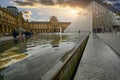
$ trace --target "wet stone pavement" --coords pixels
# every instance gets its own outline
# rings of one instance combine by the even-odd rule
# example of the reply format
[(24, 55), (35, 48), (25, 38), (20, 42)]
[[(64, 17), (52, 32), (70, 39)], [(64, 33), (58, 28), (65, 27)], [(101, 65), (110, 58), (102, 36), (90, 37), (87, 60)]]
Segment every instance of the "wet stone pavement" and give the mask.
[(107, 44), (108, 44), (111, 48), (112, 49), (120, 56), (120, 32), (115, 32), (117, 33), (114, 32), (110, 32), (112, 33), (98, 33), (97, 35)]
[[(78, 34), (61, 34), (63, 35), (57, 34), (40, 34), (32, 37), (21, 42), (13, 42), (13, 41), (3, 44), (0, 47), (7, 47), (2, 50), (0, 50), (1, 51), (0, 55), (6, 54), (10, 54), (9, 56), (13, 55), (11, 56), (13, 57), (9, 57), (10, 58), (10, 62), (7, 63), (5, 63), (9, 65), (2, 65), (3, 67), (7, 67), (7, 68), (1, 71), (0, 74), (3, 75), (3, 80), (39, 80), (40, 78), (41, 77), (56, 64), (58, 63), (62, 56), (63, 56), (69, 51), (75, 47), (76, 47), (79, 42), (87, 35), (85, 34), (80, 34), (76, 33)], [(8, 55), (4, 57), (1, 57), (0, 59), (5, 60), (8, 56)], [(7, 46), (6, 44), (12, 45), (11, 46)], [(16, 59), (16, 55), (20, 57), (18, 57)], [(21, 56), (22, 53), (22, 58)], [(14, 59), (12, 58), (15, 57)], [(3, 61), (2, 64), (4, 63)], [(17, 59), (18, 58), (20, 59)]]
[(78, 69), (75, 76), (74, 80), (120, 80), (120, 58), (106, 43), (101, 39), (99, 37), (95, 35), (90, 35), (90, 37), (86, 46), (85, 50), (83, 54), (83, 56), (79, 64)]
[(3, 36), (1, 37), (0, 35), (0, 43), (1, 43), (7, 40), (12, 40), (14, 38), (11, 36)]

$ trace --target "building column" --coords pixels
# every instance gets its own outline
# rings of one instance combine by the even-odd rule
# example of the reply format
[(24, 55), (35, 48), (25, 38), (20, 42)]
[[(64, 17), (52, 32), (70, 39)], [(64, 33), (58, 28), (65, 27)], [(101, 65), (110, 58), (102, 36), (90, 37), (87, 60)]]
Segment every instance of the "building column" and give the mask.
[(2, 27), (2, 33), (5, 33), (5, 29), (3, 24)]
[(9, 32), (8, 27), (7, 25), (6, 27), (6, 33), (8, 33)]
[(2, 33), (2, 25), (0, 23), (0, 33)]
[(9, 29), (11, 30), (9, 30), (11, 34), (12, 30), (12, 28), (11, 25)]
[(8, 26), (8, 33), (10, 33), (10, 26)]
[(10, 34), (10, 26), (8, 26), (8, 31)]
[(10, 33), (10, 26), (8, 26), (8, 33)]

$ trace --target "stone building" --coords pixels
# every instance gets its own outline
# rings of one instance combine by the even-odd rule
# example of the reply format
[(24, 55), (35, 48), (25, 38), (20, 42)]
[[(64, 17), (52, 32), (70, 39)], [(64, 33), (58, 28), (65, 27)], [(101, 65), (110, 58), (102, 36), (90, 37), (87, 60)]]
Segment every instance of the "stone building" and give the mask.
[(55, 16), (50, 17), (50, 20), (48, 21), (42, 22), (44, 21), (36, 22), (30, 22), (30, 29), (34, 32), (48, 33), (60, 32), (61, 29), (62, 33), (68, 26), (69, 24), (70, 26), (70, 22), (59, 22)]
[(23, 17), (23, 13), (18, 11), (18, 9), (16, 7), (12, 6), (7, 6), (7, 8), (1, 7), (0, 5), (0, 35), (2, 34), (6, 34), (7, 32), (7, 34), (11, 33), (14, 28), (18, 28), (16, 29), (22, 28), (28, 31), (32, 30), (32, 31), (36, 33), (41, 32), (41, 33), (52, 32), (60, 32), (61, 29), (62, 33), (70, 23), (71, 22), (59, 22), (55, 16), (52, 16), (50, 19), (50, 21), (42, 22), (44, 21), (38, 22), (28, 22), (28, 20), (26, 21)]
[(22, 27), (28, 29), (29, 29), (28, 26), (29, 25), (28, 21), (26, 21), (24, 20), (22, 12), (18, 12), (18, 9), (16, 7), (12, 6), (8, 6), (7, 8), (1, 7), (0, 8), (0, 34), (11, 33), (11, 31), (15, 28)]

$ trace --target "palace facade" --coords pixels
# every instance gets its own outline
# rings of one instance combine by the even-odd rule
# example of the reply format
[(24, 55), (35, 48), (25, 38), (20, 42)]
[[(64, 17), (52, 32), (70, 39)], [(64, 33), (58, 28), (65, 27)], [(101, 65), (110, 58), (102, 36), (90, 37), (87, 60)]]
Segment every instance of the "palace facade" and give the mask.
[(70, 22), (59, 22), (55, 16), (53, 16), (49, 18), (51, 19), (47, 22), (30, 22), (30, 29), (34, 32), (47, 33), (61, 32), (60, 31), (60, 29), (62, 33), (70, 24)]
[(29, 24), (28, 21), (26, 21), (24, 20), (22, 12), (18, 12), (18, 9), (16, 7), (12, 6), (8, 6), (7, 8), (0, 7), (0, 34), (11, 33), (11, 32), (14, 28), (23, 27), (26, 29), (30, 29), (28, 27)]
[(7, 33), (11, 33), (14, 28), (18, 28), (21, 27), (26, 30), (28, 31), (32, 30), (34, 32), (39, 32), (43, 33), (50, 32), (60, 32), (61, 29), (62, 33), (70, 23), (71, 22), (59, 22), (55, 16), (52, 16), (49, 21), (43, 22), (44, 21), (39, 22), (33, 21), (35, 22), (30, 22), (26, 21), (23, 17), (23, 13), (18, 11), (18, 9), (16, 7), (12, 6), (7, 6), (7, 8), (1, 7), (0, 5), (0, 35), (3, 34)]

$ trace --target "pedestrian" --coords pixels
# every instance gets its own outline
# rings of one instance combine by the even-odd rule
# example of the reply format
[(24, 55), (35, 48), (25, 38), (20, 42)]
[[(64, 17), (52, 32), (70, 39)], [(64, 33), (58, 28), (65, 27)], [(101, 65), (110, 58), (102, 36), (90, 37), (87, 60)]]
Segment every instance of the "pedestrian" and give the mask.
[(24, 39), (23, 34), (22, 32), (19, 32), (18, 38), (20, 41)]
[(12, 30), (12, 35), (14, 39), (16, 39), (18, 35), (18, 33), (16, 29), (16, 28)]
[(79, 31), (79, 35), (81, 31), (79, 29), (78, 33)]

